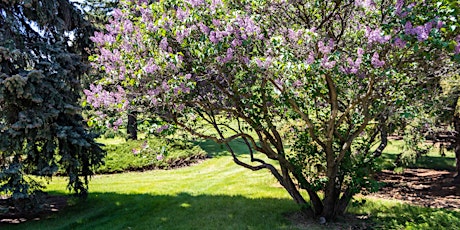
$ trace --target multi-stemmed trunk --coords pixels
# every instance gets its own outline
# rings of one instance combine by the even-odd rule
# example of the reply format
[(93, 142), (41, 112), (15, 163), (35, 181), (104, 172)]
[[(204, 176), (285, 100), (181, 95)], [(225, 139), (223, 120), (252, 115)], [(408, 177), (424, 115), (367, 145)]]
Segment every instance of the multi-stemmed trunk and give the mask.
[[(338, 176), (338, 166), (332, 166), (328, 171), (327, 175), (328, 181), (323, 191), (324, 195), (324, 199), (321, 199), (318, 193), (310, 188), (307, 187), (305, 188), (309, 196), (311, 208), (310, 209), (315, 217), (321, 218), (321, 217), (328, 221), (333, 220), (338, 216), (343, 214), (351, 199), (353, 194), (352, 194), (350, 189), (345, 190), (342, 194), (342, 187), (343, 177)], [(294, 186), (290, 177), (284, 177), (284, 182), (283, 186), (289, 193), (296, 203), (304, 207), (305, 207), (306, 201), (301, 197), (297, 187)], [(302, 180), (302, 178), (295, 177), (299, 180)]]

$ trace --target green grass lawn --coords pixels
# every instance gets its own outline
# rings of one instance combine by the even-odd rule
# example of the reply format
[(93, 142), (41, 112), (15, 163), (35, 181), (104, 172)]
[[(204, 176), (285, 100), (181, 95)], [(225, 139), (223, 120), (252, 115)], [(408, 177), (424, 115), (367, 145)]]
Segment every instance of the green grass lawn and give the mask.
[[(296, 212), (298, 208), (289, 197), (287, 193), (277, 185), (276, 181), (270, 176), (268, 171), (252, 172), (236, 165), (232, 162), (230, 157), (220, 157), (205, 161), (198, 165), (169, 171), (161, 170), (95, 176), (91, 181), (89, 199), (70, 207), (46, 220), (35, 221), (23, 224), (7, 226), (1, 229), (154, 229), (288, 229), (292, 227), (288, 220), (284, 218), (283, 214), (289, 212)], [(65, 182), (62, 178), (55, 178), (48, 186), (48, 192), (60, 194), (66, 193)]]
[[(211, 142), (197, 142), (212, 158), (193, 166), (170, 170), (158, 170), (94, 176), (90, 183), (90, 195), (86, 201), (74, 201), (65, 209), (45, 219), (14, 225), (1, 225), (0, 229), (50, 229), (107, 229), (111, 230), (120, 229), (349, 229), (357, 224), (345, 221), (325, 226), (319, 225), (313, 219), (303, 223), (291, 222), (287, 217), (299, 211), (299, 207), (293, 202), (285, 190), (281, 188), (271, 174), (267, 170), (254, 172), (236, 165), (222, 146)], [(352, 206), (348, 209), (349, 213), (368, 218), (362, 222), (376, 229), (446, 229), (460, 229), (460, 212), (432, 209), (413, 206), (394, 201), (363, 197), (368, 201), (364, 205)], [(52, 194), (67, 194), (65, 178), (56, 177), (48, 185), (47, 191)], [(245, 152), (245, 149), (239, 142), (233, 142), (240, 154)]]
[[(455, 171), (455, 155), (453, 151), (445, 151), (445, 156), (441, 156), (439, 152), (439, 148), (433, 148), (426, 154), (424, 154), (419, 158), (403, 167), (416, 168), (422, 168), (431, 169), (442, 170)], [(389, 143), (384, 152), (378, 161), (382, 168), (383, 169), (388, 169), (392, 170), (398, 167), (394, 163), (397, 158), (399, 154), (403, 152), (402, 148), (403, 144), (403, 140), (390, 140)]]

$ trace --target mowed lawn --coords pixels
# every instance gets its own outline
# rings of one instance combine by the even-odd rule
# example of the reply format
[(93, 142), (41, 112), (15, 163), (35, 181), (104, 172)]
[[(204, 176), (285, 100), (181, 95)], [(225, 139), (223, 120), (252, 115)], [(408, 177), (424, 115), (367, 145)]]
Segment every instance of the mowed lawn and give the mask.
[[(1, 226), (2, 229), (292, 229), (290, 222), (284, 217), (284, 213), (291, 213), (297, 211), (298, 207), (267, 171), (254, 172), (238, 166), (227, 156), (217, 157), (193, 166), (172, 170), (159, 170), (107, 175), (98, 175), (93, 177), (90, 183), (90, 196), (85, 202), (77, 202), (73, 205), (45, 220), (34, 221), (16, 225)], [(55, 178), (48, 186), (48, 192), (61, 194), (66, 193), (65, 180), (60, 178)]]
[[(285, 190), (281, 188), (272, 175), (266, 170), (254, 172), (236, 165), (224, 149), (214, 143), (204, 142), (199, 145), (214, 157), (192, 166), (171, 170), (158, 170), (94, 176), (90, 183), (90, 195), (86, 201), (70, 200), (69, 206), (46, 219), (29, 221), (25, 223), (14, 225), (0, 225), (0, 229), (103, 229), (113, 230), (118, 229), (347, 229), (362, 226), (360, 221), (341, 220), (341, 222), (320, 226), (314, 219), (301, 223), (292, 219), (300, 220), (297, 214), (300, 209), (291, 199)], [(367, 202), (361, 206), (352, 205), (349, 210), (353, 214), (357, 214), (366, 219), (361, 222), (369, 227), (379, 229), (431, 229), (435, 226), (439, 229), (460, 229), (460, 213), (446, 210), (423, 208), (386, 200), (366, 198)], [(65, 178), (54, 178), (48, 185), (48, 192), (52, 194), (67, 194)], [(238, 152), (244, 152), (244, 148), (240, 148)]]

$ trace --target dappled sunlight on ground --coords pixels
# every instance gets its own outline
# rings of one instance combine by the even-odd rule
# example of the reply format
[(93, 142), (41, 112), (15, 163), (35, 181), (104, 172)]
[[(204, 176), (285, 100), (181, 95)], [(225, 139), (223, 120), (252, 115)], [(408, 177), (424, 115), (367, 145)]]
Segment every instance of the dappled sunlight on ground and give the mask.
[(376, 197), (390, 199), (395, 199), (421, 206), (435, 208), (445, 208), (455, 210), (455, 209), (460, 210), (460, 184), (454, 182), (454, 172), (440, 170), (424, 169), (405, 169), (403, 173), (398, 173), (388, 170), (384, 170), (378, 174), (376, 179), (386, 184), (380, 190), (380, 191), (371, 195)]

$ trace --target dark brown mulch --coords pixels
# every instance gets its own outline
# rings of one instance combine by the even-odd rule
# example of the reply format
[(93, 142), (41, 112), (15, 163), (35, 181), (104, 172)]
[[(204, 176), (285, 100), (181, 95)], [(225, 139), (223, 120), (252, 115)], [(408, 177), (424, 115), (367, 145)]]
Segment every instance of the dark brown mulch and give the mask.
[(395, 199), (421, 206), (435, 208), (444, 208), (453, 210), (460, 209), (460, 183), (455, 181), (454, 180), (454, 172), (429, 169), (405, 169), (403, 173), (397, 173), (388, 170), (384, 170), (378, 174), (376, 179), (386, 184), (379, 192), (372, 194), (372, 196), (388, 199)]
[(64, 209), (67, 205), (68, 197), (66, 196), (46, 195), (43, 210), (37, 213), (31, 212), (16, 212), (13, 207), (7, 206), (7, 201), (5, 197), (0, 197), (0, 208), (5, 209), (9, 209), (9, 212), (5, 213), (0, 213), (0, 229), (2, 225), (17, 224), (33, 220), (39, 220), (48, 218), (52, 215)]

